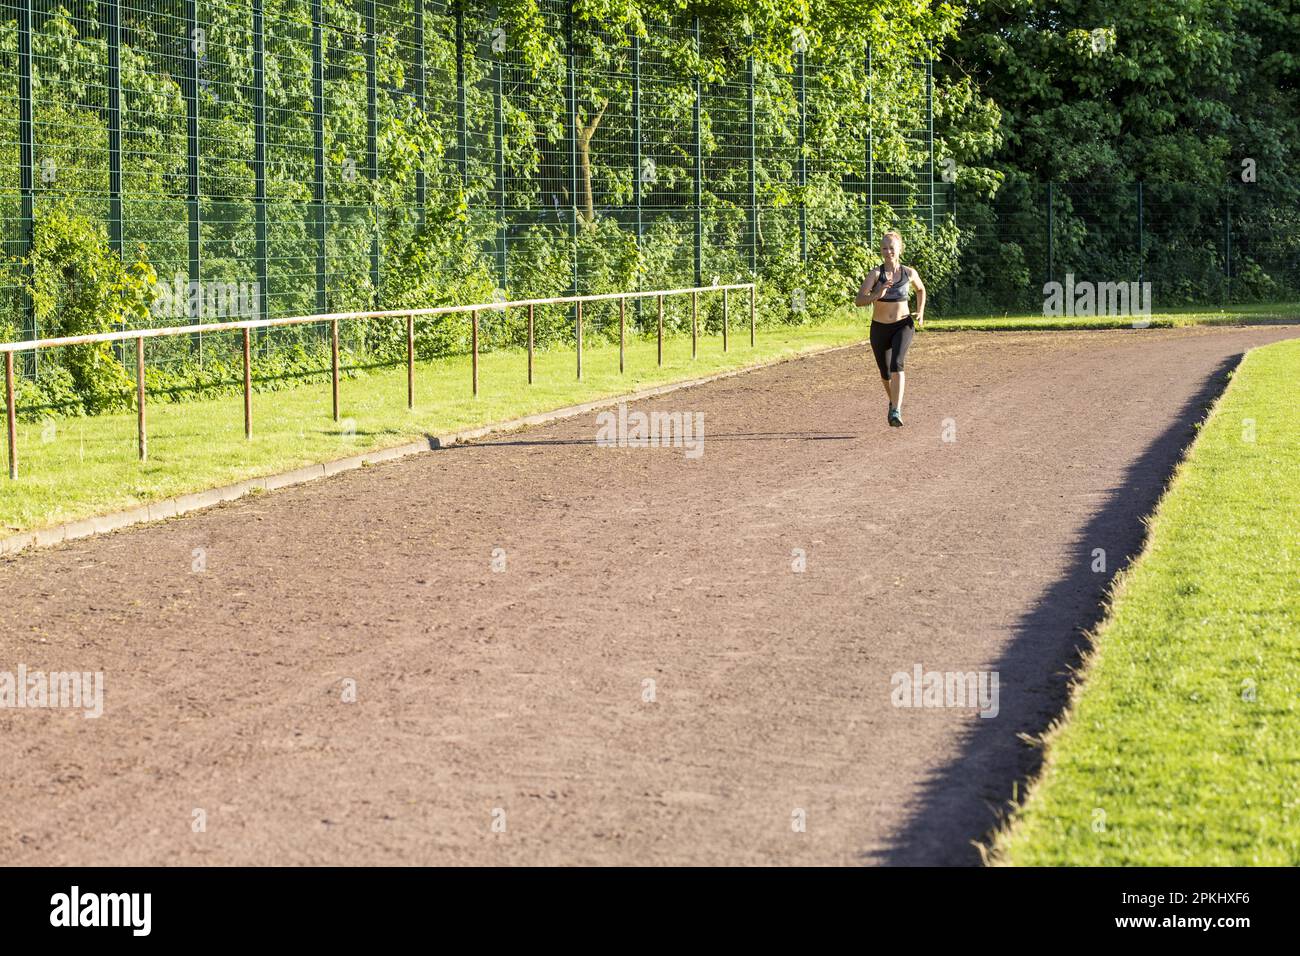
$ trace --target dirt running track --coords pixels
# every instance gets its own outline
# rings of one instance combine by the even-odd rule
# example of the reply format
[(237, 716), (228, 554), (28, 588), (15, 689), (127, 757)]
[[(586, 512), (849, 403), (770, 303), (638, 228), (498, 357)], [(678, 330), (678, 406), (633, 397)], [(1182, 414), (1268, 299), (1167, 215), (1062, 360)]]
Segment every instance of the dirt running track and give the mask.
[[(104, 671), (107, 691), (100, 720), (55, 710), (0, 710), (0, 862), (7, 864), (446, 864), (975, 863), (974, 846), (1035, 759), (1016, 734), (1040, 730), (1061, 705), (1065, 673), (1111, 573), (1141, 544), (1142, 524), (1200, 416), (1245, 348), (1299, 334), (1295, 328), (1032, 334), (923, 334), (911, 351), (904, 429), (887, 429), (883, 397), (863, 348), (834, 352), (659, 397), (641, 408), (705, 413), (705, 454), (691, 460), (679, 449), (596, 447), (594, 414), (0, 562), (0, 669)], [(1000, 712), (987, 720), (968, 709), (898, 708), (891, 704), (891, 674), (925, 670), (997, 670)], [(1092, 572), (1093, 548), (1105, 548), (1109, 573)], [(347, 679), (356, 681), (356, 702), (343, 701)], [(958, 440), (941, 441), (948, 418)]]

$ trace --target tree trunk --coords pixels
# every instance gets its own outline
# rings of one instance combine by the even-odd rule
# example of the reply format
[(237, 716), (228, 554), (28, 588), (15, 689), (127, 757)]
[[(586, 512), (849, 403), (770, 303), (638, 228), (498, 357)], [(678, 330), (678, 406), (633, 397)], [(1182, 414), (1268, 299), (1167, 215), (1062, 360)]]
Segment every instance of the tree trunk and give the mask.
[(583, 181), (583, 216), (588, 227), (594, 223), (595, 215), (590, 148), (592, 139), (609, 104), (609, 100), (605, 100), (594, 117), (583, 127), (579, 130), (578, 145)]

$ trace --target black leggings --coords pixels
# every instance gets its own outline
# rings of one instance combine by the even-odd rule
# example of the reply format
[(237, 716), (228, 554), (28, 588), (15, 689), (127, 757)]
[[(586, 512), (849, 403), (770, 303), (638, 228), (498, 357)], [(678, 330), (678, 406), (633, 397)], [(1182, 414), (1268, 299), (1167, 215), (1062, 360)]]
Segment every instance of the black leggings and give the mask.
[(870, 329), (870, 342), (882, 379), (888, 381), (893, 372), (903, 372), (905, 355), (913, 339), (915, 330), (913, 318), (909, 315), (904, 319), (894, 323), (883, 323), (873, 320)]

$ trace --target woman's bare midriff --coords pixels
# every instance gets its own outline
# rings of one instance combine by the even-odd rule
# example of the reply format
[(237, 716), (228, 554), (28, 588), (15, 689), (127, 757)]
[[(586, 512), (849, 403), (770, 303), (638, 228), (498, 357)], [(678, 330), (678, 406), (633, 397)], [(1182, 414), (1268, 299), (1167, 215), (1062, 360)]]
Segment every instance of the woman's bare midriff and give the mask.
[(910, 313), (909, 303), (905, 301), (885, 301), (877, 300), (873, 305), (873, 321), (885, 324), (891, 324), (904, 320)]

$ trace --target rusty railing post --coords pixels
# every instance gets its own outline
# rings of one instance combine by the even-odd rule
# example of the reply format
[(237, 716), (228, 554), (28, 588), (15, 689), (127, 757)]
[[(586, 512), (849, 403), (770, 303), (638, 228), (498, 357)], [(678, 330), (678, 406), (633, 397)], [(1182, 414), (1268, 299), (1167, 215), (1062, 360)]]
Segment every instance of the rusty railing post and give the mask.
[(331, 323), (332, 382), (333, 421), (338, 422), (340, 417), (339, 400), (339, 321), (335, 318)]
[(580, 299), (576, 304), (576, 328), (577, 360), (577, 378), (580, 382), (582, 378), (582, 356), (583, 334), (583, 303)]
[(750, 284), (750, 317), (751, 347), (755, 347), (755, 333), (756, 293), (756, 284)]
[(17, 477), (16, 409), (15, 404), (14, 357), (13, 352), (5, 352), (5, 381), (8, 461), (9, 478), (14, 481)]
[(728, 340), (728, 326), (729, 290), (725, 288), (723, 290), (723, 347), (724, 353), (728, 351), (729, 347)]
[(625, 352), (625, 335), (626, 313), (626, 298), (620, 298), (620, 337), (619, 366), (620, 374), (624, 374)]
[(144, 357), (145, 341), (143, 336), (137, 336), (137, 383), (138, 437), (139, 461), (147, 461), (147, 444), (145, 406)]
[(696, 359), (697, 353), (698, 325), (698, 291), (692, 290), (692, 359)]
[(414, 317), (408, 314), (406, 326), (407, 362), (408, 409), (414, 409)]
[(245, 427), (245, 438), (251, 440), (252, 436), (251, 374), (251, 338), (249, 329), (245, 327), (242, 331), (244, 415)]
[(528, 308), (528, 384), (533, 384), (534, 368), (534, 305), (530, 304)]
[(479, 333), (478, 310), (472, 310), (472, 394), (476, 397), (478, 393), (478, 341)]
[(658, 295), (658, 339), (657, 343), (658, 357), (658, 365), (663, 366), (663, 329), (664, 307), (663, 294)]

